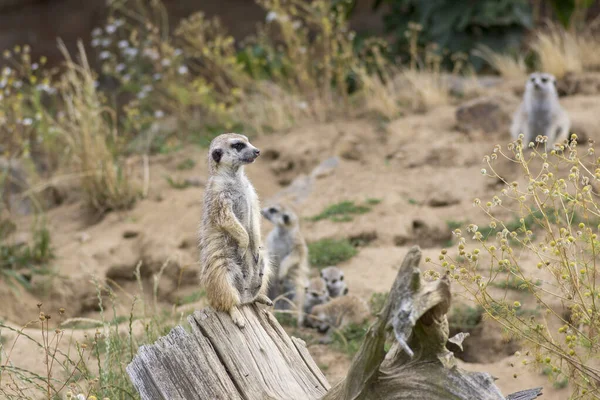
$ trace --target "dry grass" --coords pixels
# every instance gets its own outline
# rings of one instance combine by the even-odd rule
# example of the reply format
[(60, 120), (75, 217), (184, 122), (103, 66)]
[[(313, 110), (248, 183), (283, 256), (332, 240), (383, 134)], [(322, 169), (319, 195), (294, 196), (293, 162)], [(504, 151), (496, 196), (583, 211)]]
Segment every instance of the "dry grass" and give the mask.
[(508, 54), (498, 53), (486, 46), (481, 45), (472, 53), (485, 61), (496, 71), (503, 77), (509, 79), (519, 79), (521, 80), (525, 78), (527, 74), (527, 67), (523, 56), (521, 55), (513, 56)]
[(569, 72), (577, 73), (583, 71), (584, 67), (582, 60), (582, 52), (576, 35), (554, 25), (550, 25), (549, 30), (537, 32), (531, 44), (531, 49), (538, 55), (538, 70), (552, 74), (559, 79)]
[(103, 103), (95, 87), (95, 79), (86, 57), (82, 42), (78, 44), (80, 63), (75, 63), (62, 42), (58, 45), (66, 60), (65, 69), (60, 82), (60, 91), (64, 107), (63, 113), (56, 118), (55, 125), (67, 148), (67, 156), (75, 172), (82, 174), (81, 183), (88, 202), (93, 209), (103, 212), (110, 210), (127, 208), (133, 204), (136, 194), (124, 166), (120, 164), (109, 146), (117, 143), (117, 132), (111, 123), (114, 118), (112, 112)]
[(423, 112), (438, 106), (450, 103), (450, 88), (447, 80), (438, 73), (419, 70), (405, 70), (399, 74), (394, 78), (396, 81), (395, 85), (399, 90), (400, 101), (405, 104), (409, 105), (412, 110), (418, 112)]

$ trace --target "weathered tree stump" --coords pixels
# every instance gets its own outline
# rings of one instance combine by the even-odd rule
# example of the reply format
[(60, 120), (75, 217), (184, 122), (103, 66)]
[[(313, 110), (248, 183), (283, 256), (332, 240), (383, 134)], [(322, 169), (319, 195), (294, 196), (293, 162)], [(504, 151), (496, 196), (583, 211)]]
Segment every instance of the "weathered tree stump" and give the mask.
[[(303, 341), (288, 336), (271, 313), (256, 306), (244, 306), (241, 311), (247, 320), (245, 329), (239, 329), (227, 315), (207, 309), (198, 311), (188, 318), (191, 328), (191, 334), (178, 326), (155, 344), (141, 347), (126, 371), (143, 399), (261, 399), (312, 399), (335, 400), (363, 399), (490, 400), (529, 400), (540, 396), (541, 388), (527, 390), (504, 397), (489, 374), (468, 372), (457, 367), (452, 353), (445, 348), (448, 340), (460, 346), (465, 336), (460, 334), (449, 340), (447, 315), (451, 300), (449, 280), (445, 277), (433, 282), (421, 281), (419, 265), (421, 253), (418, 247), (412, 247), (403, 261), (386, 303), (376, 322), (370, 327), (345, 379), (332, 388), (309, 354)], [(384, 348), (386, 340), (392, 330), (394, 343), (387, 353)]]

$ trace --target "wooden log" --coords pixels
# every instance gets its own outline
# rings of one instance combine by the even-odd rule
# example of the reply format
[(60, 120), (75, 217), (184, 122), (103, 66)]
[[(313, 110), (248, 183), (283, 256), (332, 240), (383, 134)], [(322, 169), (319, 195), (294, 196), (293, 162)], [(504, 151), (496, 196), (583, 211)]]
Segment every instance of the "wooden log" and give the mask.
[[(352, 362), (346, 378), (332, 388), (309, 354), (302, 340), (289, 337), (271, 313), (254, 305), (240, 308), (247, 322), (245, 329), (239, 329), (226, 314), (207, 309), (196, 312), (188, 318), (191, 334), (178, 326), (154, 345), (142, 346), (126, 371), (143, 399), (248, 399), (303, 399), (344, 400), (356, 399), (405, 400), (421, 399), (434, 400), (531, 400), (541, 395), (541, 388), (523, 391), (504, 397), (489, 374), (462, 370), (457, 366), (452, 353), (446, 349), (446, 342), (451, 341), (459, 346), (468, 335), (461, 334), (449, 339), (447, 315), (451, 301), (450, 282), (447, 276), (432, 282), (422, 282), (419, 267), (421, 253), (418, 247), (412, 247), (404, 259), (384, 307), (377, 320), (369, 329), (362, 345)], [(390, 335), (394, 343), (386, 354), (385, 345)]]
[(143, 346), (126, 370), (142, 399), (190, 399), (320, 399), (331, 386), (309, 355), (304, 342), (288, 336), (272, 314), (255, 306), (242, 307), (242, 313), (246, 319), (246, 327), (240, 330), (226, 314), (207, 309), (196, 312), (187, 319), (192, 329), (190, 334), (181, 327), (176, 327), (165, 337), (158, 340), (156, 344)]

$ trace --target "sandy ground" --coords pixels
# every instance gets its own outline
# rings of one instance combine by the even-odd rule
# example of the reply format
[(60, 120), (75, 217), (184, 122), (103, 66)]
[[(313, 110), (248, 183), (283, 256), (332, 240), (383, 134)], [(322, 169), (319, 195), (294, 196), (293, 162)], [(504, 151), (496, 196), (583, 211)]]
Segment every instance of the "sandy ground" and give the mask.
[[(411, 245), (420, 244), (425, 256), (436, 257), (451, 237), (446, 221), (477, 220), (480, 216), (472, 206), (474, 197), (490, 198), (495, 190), (481, 173), (483, 155), (491, 153), (494, 144), (508, 142), (508, 132), (492, 134), (466, 134), (455, 129), (455, 105), (448, 105), (420, 114), (403, 117), (383, 125), (364, 119), (301, 127), (286, 133), (263, 136), (253, 141), (264, 155), (246, 171), (265, 204), (286, 189), (285, 199), (300, 199), (296, 207), (302, 218), (315, 215), (331, 204), (346, 200), (362, 202), (369, 198), (381, 199), (370, 213), (357, 216), (350, 222), (303, 222), (302, 229), (308, 242), (327, 237), (349, 237), (375, 233), (377, 238), (361, 249), (357, 256), (341, 264), (351, 292), (368, 300), (373, 293), (388, 291), (397, 271), (397, 266)], [(169, 187), (164, 176), (180, 179), (191, 178), (206, 181), (206, 150), (191, 146), (175, 153), (152, 157), (150, 161), (151, 182), (148, 196), (129, 211), (111, 213), (99, 222), (92, 224), (81, 203), (75, 199), (48, 212), (48, 220), (57, 257), (52, 263), (54, 275), (33, 277), (34, 291), (28, 292), (0, 283), (0, 318), (17, 327), (37, 317), (37, 303), (43, 300), (45, 309), (66, 308), (66, 317), (98, 318), (97, 295), (93, 282), (108, 279), (120, 288), (116, 293), (122, 301), (117, 312), (128, 315), (132, 295), (139, 291), (132, 272), (141, 259), (145, 290), (152, 292), (152, 276), (170, 259), (158, 286), (159, 303), (166, 306), (176, 298), (198, 290), (196, 234), (201, 212), (203, 190), (201, 186), (179, 190)], [(513, 361), (514, 345), (507, 344), (498, 327), (482, 327), (480, 337), (474, 336), (466, 340), (494, 349), (487, 362), (460, 364), (467, 369), (488, 372), (498, 378), (497, 384), (505, 394), (536, 386), (544, 386), (544, 400), (566, 399), (567, 389), (554, 389), (544, 376)], [(323, 345), (309, 344), (309, 349), (332, 383), (343, 377), (350, 361), (348, 356)], [(600, 96), (572, 96), (564, 99), (563, 104), (579, 120), (590, 124), (595, 121), (594, 110), (600, 109)], [(40, 369), (40, 351), (21, 339), (14, 346), (13, 361), (23, 368)], [(323, 161), (339, 155), (339, 165), (311, 181), (301, 176), (308, 174)], [(179, 171), (176, 165), (188, 158), (197, 162), (191, 170)], [(15, 334), (2, 332), (6, 344), (12, 347)], [(263, 228), (265, 235), (270, 227), (265, 221)], [(515, 107), (520, 99), (512, 94)], [(28, 220), (24, 219), (21, 225), (25, 231)], [(34, 336), (37, 329), (27, 329)]]

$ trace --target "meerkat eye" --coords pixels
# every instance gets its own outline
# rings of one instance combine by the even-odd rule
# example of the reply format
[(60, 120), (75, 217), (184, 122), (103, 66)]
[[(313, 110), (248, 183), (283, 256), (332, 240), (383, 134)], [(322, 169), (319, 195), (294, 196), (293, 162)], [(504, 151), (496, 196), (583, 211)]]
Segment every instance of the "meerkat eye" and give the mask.
[(282, 218), (283, 218), (283, 222), (286, 224), (287, 224), (290, 222), (290, 218), (289, 215), (285, 214), (284, 214)]
[(277, 211), (277, 209), (273, 207), (272, 207), (268, 209), (268, 212), (272, 214), (276, 213)]
[(541, 79), (542, 83), (547, 83), (548, 82), (548, 78), (544, 77), (542, 78)]
[(343, 281), (344, 280), (344, 276), (342, 274), (340, 277), (340, 281)]
[(318, 293), (312, 292), (314, 293), (311, 293), (313, 297), (318, 297)]
[(230, 146), (239, 152), (246, 147), (246, 144), (242, 142), (237, 142), (233, 144)]
[(535, 77), (533, 77), (531, 78), (530, 79), (531, 82), (535, 82)]
[(333, 279), (332, 282), (333, 284), (337, 283), (337, 279)]

